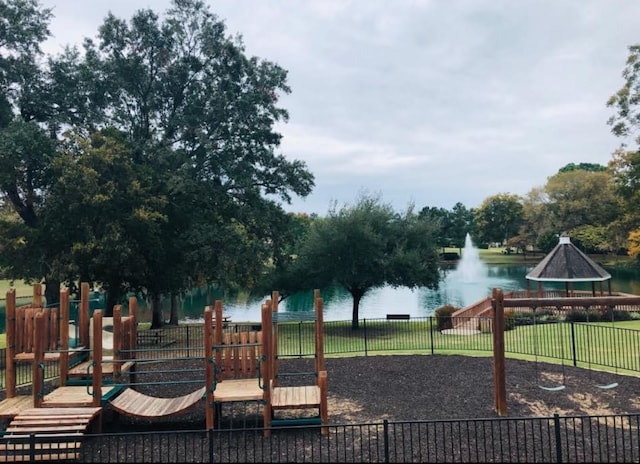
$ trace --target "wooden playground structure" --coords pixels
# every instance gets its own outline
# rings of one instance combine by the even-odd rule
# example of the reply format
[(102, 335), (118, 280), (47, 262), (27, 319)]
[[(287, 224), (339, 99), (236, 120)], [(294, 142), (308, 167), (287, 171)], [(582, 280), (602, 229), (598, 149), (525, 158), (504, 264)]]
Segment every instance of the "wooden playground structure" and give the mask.
[[(68, 289), (61, 290), (59, 307), (44, 307), (41, 284), (34, 285), (33, 301), (29, 305), (17, 307), (15, 289), (7, 291), (6, 308), (6, 398), (0, 402), (0, 419), (9, 422), (0, 441), (0, 460), (12, 454), (11, 459), (30, 458), (57, 460), (79, 457), (80, 437), (88, 430), (101, 430), (102, 404), (119, 391), (116, 381), (123, 371), (133, 367), (133, 363), (125, 364), (118, 362), (117, 353), (123, 348), (130, 348), (135, 341), (135, 304), (130, 308), (131, 316), (122, 317), (120, 307), (114, 308), (113, 329), (114, 357), (103, 358), (102, 310), (97, 310), (89, 318), (89, 286), (84, 282), (81, 287), (81, 297), (78, 307), (78, 319), (73, 325), (69, 318), (70, 303)], [(31, 395), (17, 395), (17, 370), (31, 365)], [(57, 362), (59, 366), (58, 387), (49, 393), (45, 393), (44, 371), (46, 365)], [(55, 442), (37, 444), (37, 451), (23, 441), (30, 436), (48, 441), (55, 437)]]
[[(262, 406), (264, 433), (268, 437), (272, 426), (297, 424), (304, 425), (317, 424), (328, 425), (327, 374), (324, 367), (322, 301), (317, 290), (314, 294), (314, 310), (298, 314), (295, 321), (314, 321), (314, 373), (316, 380), (312, 385), (294, 386), (280, 386), (278, 347), (278, 324), (292, 320), (277, 311), (278, 293), (274, 292), (271, 299), (261, 305), (262, 320), (259, 330), (237, 331), (237, 327), (230, 327), (222, 312), (222, 300), (204, 309), (204, 346), (199, 357), (204, 375), (204, 385), (180, 397), (166, 398), (148, 395), (136, 390), (137, 335), (136, 297), (129, 299), (129, 316), (122, 316), (122, 305), (114, 307), (112, 318), (104, 318), (102, 309), (96, 309), (90, 316), (88, 284), (82, 282), (77, 321), (69, 321), (70, 302), (68, 289), (61, 290), (59, 307), (44, 307), (41, 285), (34, 285), (33, 302), (17, 308), (15, 290), (7, 291), (6, 322), (6, 398), (0, 402), (0, 419), (8, 423), (0, 442), (0, 460), (32, 459), (45, 460), (74, 459), (80, 457), (81, 436), (88, 431), (101, 431), (103, 407), (109, 405), (115, 412), (133, 417), (161, 420), (181, 413), (205, 401), (205, 423), (208, 430), (216, 428), (225, 403), (254, 402)], [(31, 395), (17, 395), (17, 371), (31, 367)], [(58, 362), (59, 378), (54, 389), (46, 394), (44, 373), (45, 365)], [(291, 412), (316, 410), (318, 415), (297, 417)], [(285, 410), (290, 413), (287, 419), (276, 418), (276, 412)], [(36, 444), (26, 442), (27, 438), (36, 439)], [(321, 427), (323, 435), (328, 428)]]

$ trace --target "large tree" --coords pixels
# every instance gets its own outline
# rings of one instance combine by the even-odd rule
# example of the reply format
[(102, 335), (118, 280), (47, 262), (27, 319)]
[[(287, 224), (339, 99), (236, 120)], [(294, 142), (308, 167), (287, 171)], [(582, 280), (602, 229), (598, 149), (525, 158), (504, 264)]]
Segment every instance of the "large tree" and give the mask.
[(301, 245), (293, 267), (295, 275), (304, 276), (300, 290), (326, 287), (335, 283), (345, 288), (353, 297), (352, 328), (356, 330), (359, 326), (359, 302), (370, 289), (386, 285), (397, 286), (437, 288), (440, 278), (436, 231), (431, 222), (420, 219), (410, 206), (404, 214), (396, 213), (390, 205), (383, 203), (380, 197), (363, 194), (354, 205), (346, 205), (339, 209), (334, 204), (326, 217), (314, 220)]
[[(290, 202), (292, 195), (307, 196), (313, 187), (313, 176), (301, 161), (287, 159), (277, 151), (282, 137), (275, 129), (276, 124), (287, 120), (287, 111), (278, 105), (279, 95), (289, 92), (285, 70), (271, 62), (246, 55), (241, 37), (228, 37), (225, 26), (200, 0), (176, 0), (162, 18), (152, 10), (138, 10), (129, 21), (108, 14), (94, 39), (86, 39), (82, 49), (69, 48), (51, 60), (41, 74), (47, 85), (34, 86), (30, 95), (41, 95), (39, 109), (47, 123), (44, 134), (64, 139), (61, 129), (72, 125), (81, 149), (74, 155), (80, 164), (97, 162), (113, 150), (109, 149), (97, 156), (96, 132), (107, 138), (108, 146), (119, 153), (125, 149), (132, 187), (144, 185), (144, 195), (138, 199), (157, 198), (152, 214), (163, 219), (148, 229), (149, 236), (139, 233), (147, 228), (126, 218), (133, 211), (147, 211), (146, 205), (127, 204), (124, 209), (103, 205), (129, 246), (117, 248), (121, 279), (106, 271), (103, 258), (116, 243), (96, 239), (102, 225), (90, 221), (92, 202), (64, 195), (72, 189), (56, 188), (56, 212), (68, 201), (77, 214), (66, 219), (84, 223), (73, 237), (59, 234), (55, 259), (61, 275), (69, 275), (78, 270), (71, 251), (74, 246), (95, 249), (83, 261), (83, 274), (92, 276), (106, 287), (110, 296), (107, 310), (124, 290), (144, 290), (154, 304), (153, 326), (161, 325), (163, 319), (158, 302), (161, 294), (175, 294), (197, 283), (212, 283), (224, 286), (250, 286), (278, 252), (278, 224), (287, 217), (281, 203)], [(22, 155), (9, 141), (0, 140), (0, 144), (9, 147), (1, 172), (29, 173), (21, 169)], [(33, 189), (39, 201), (32, 211), (51, 220), (55, 214), (43, 214), (52, 185)], [(49, 172), (57, 156), (68, 156), (68, 152), (39, 151), (43, 174)], [(23, 202), (32, 199), (28, 192), (18, 191)], [(92, 170), (77, 169), (77, 175), (94, 175)], [(80, 179), (78, 184), (90, 184), (94, 179)], [(39, 230), (46, 231), (49, 225), (39, 222)], [(136, 195), (129, 195), (126, 202), (135, 202)], [(25, 247), (32, 248), (37, 243), (31, 239)], [(11, 185), (2, 191), (9, 197)]]
[(505, 193), (501, 193), (489, 197), (484, 200), (480, 207), (474, 210), (474, 220), (481, 241), (485, 243), (495, 242), (502, 243), (517, 235), (523, 218), (523, 212), (522, 199), (517, 195)]

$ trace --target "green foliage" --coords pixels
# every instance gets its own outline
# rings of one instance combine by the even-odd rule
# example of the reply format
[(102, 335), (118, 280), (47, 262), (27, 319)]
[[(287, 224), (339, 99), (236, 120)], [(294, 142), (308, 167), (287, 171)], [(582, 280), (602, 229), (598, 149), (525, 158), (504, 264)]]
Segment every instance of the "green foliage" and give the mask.
[[(281, 136), (274, 128), (289, 118), (286, 110), (278, 106), (279, 96), (289, 92), (285, 70), (274, 63), (246, 55), (241, 38), (227, 36), (224, 24), (199, 0), (175, 0), (162, 17), (152, 10), (138, 10), (129, 21), (108, 14), (94, 39), (85, 41), (82, 54), (75, 47), (47, 60), (36, 60), (39, 42), (45, 38), (49, 10), (38, 11), (36, 1), (0, 2), (0, 23), (10, 25), (0, 45), (15, 53), (0, 77), (4, 92), (0, 100), (0, 200), (10, 202), (30, 233), (7, 222), (0, 224), (1, 242), (10, 243), (12, 258), (22, 252), (23, 270), (8, 260), (0, 263), (0, 269), (10, 264), (13, 277), (48, 277), (54, 285), (60, 279), (100, 281), (109, 293), (108, 311), (118, 296), (129, 290), (145, 291), (153, 302), (161, 292), (176, 294), (197, 283), (214, 283), (222, 287), (251, 287), (265, 273), (265, 266), (280, 263), (290, 255), (295, 233), (281, 204), (291, 202), (292, 195), (308, 196), (315, 180), (302, 161), (287, 159), (278, 152)], [(154, 328), (162, 323), (162, 314), (154, 307)], [(74, 127), (74, 134), (61, 134), (60, 127)], [(37, 121), (39, 125), (24, 123), (20, 120)]]
[(481, 206), (474, 211), (474, 219), (479, 234), (479, 238), (478, 242), (483, 242), (488, 243), (493, 242), (502, 243), (508, 239), (516, 235), (523, 220), (523, 211), (522, 200), (519, 196), (510, 194), (502, 193), (490, 197), (484, 200)]
[(569, 172), (578, 170), (582, 170), (590, 172), (602, 172), (607, 170), (607, 167), (596, 163), (587, 163), (583, 162), (578, 164), (574, 163), (569, 163), (563, 167), (559, 169), (558, 173)]
[(381, 198), (363, 193), (355, 205), (346, 205), (339, 209), (334, 206), (327, 217), (313, 221), (297, 252), (297, 257), (292, 263), (291, 274), (296, 276), (296, 284), (303, 290), (326, 287), (334, 283), (344, 287), (353, 297), (352, 323), (354, 328), (358, 327), (359, 302), (368, 290), (385, 285), (434, 288), (439, 281), (438, 257), (433, 224), (418, 218), (410, 207), (405, 214), (395, 213), (391, 206), (382, 202)]
[(538, 309), (535, 313), (528, 311), (518, 311), (512, 310), (505, 312), (505, 326), (508, 326), (510, 330), (516, 327), (529, 325), (551, 323), (558, 322), (560, 319), (553, 311), (544, 309)]
[(583, 309), (573, 309), (567, 313), (565, 320), (568, 322), (596, 322), (607, 321), (606, 317), (603, 318), (602, 313), (599, 311), (591, 309), (587, 311)]
[(439, 331), (451, 329), (453, 328), (452, 319), (452, 314), (459, 309), (451, 305), (446, 305), (437, 309), (434, 313), (437, 323), (437, 330)]

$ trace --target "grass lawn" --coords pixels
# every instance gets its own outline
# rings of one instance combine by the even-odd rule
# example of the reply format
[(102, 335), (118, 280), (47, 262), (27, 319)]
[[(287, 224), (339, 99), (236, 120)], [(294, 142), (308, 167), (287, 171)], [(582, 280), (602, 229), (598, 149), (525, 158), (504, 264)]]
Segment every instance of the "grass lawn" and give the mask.
[[(497, 247), (486, 249), (478, 249), (479, 256), (482, 261), (488, 264), (536, 264), (547, 255), (542, 253), (512, 254), (503, 253), (506, 247)], [(588, 255), (592, 260), (603, 266), (612, 267), (627, 267), (635, 262), (635, 258), (622, 255)], [(461, 253), (461, 249), (457, 248), (445, 248), (444, 252)]]
[(0, 300), (6, 299), (6, 294), (10, 288), (16, 288), (16, 297), (33, 296), (33, 286), (30, 284), (26, 284), (20, 280), (13, 281), (4, 279), (6, 280), (0, 280)]

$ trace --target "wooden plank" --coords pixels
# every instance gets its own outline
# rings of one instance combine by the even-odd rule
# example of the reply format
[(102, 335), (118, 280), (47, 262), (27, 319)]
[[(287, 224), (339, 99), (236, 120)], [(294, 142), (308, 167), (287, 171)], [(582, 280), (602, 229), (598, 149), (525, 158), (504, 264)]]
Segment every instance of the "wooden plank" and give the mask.
[(302, 386), (298, 387), (277, 387), (273, 388), (271, 402), (273, 409), (304, 409), (308, 408), (319, 407), (321, 402), (320, 388), (317, 386)]
[(67, 408), (33, 408), (23, 411), (21, 415), (30, 416), (41, 416), (58, 415), (62, 416), (69, 415), (87, 415), (96, 416), (101, 412), (102, 408), (100, 407), (71, 407)]
[(7, 427), (5, 431), (7, 433), (11, 433), (15, 432), (20, 433), (36, 433), (59, 432), (77, 432), (86, 429), (86, 424), (85, 426), (81, 425), (73, 425), (51, 426), (11, 426)]

